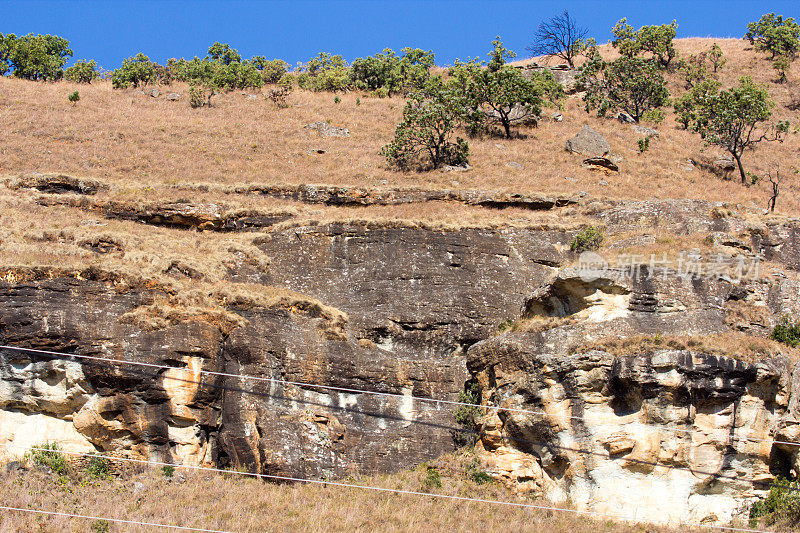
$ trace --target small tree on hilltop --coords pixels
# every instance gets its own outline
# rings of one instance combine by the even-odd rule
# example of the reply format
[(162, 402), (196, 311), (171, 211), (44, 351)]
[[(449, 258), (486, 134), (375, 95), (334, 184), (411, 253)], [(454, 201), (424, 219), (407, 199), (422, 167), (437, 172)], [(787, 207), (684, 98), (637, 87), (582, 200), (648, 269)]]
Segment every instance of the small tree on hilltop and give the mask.
[(499, 37), (493, 41), (493, 50), (489, 53), (490, 61), (485, 69), (479, 61), (473, 60), (466, 64), (458, 63), (451, 71), (451, 85), (465, 97), (471, 131), (480, 131), (484, 126), (495, 124), (501, 126), (505, 137), (512, 138), (511, 127), (515, 124), (538, 119), (541, 113), (541, 107), (548, 101), (555, 104), (563, 97), (563, 90), (555, 81), (550, 73), (535, 73), (527, 78), (519, 69), (506, 65), (506, 60), (516, 56), (513, 52), (505, 48)]
[(241, 56), (237, 50), (233, 48), (228, 44), (216, 42), (208, 48), (208, 54), (206, 59), (219, 62), (225, 65), (229, 65), (234, 62), (241, 62)]
[(757, 50), (770, 52), (773, 60), (777, 57), (783, 55), (795, 55), (798, 51), (800, 36), (800, 25), (792, 18), (785, 19), (780, 15), (769, 13), (762, 16), (759, 21), (749, 23), (747, 27), (748, 30), (744, 38), (748, 40)]
[(78, 83), (90, 83), (99, 77), (99, 73), (97, 70), (97, 63), (93, 60), (89, 61), (79, 60), (72, 66), (67, 68), (64, 72), (65, 79)]
[(534, 36), (534, 43), (525, 48), (534, 55), (539, 56), (558, 57), (566, 62), (570, 67), (574, 68), (574, 61), (585, 49), (589, 41), (585, 38), (588, 34), (588, 29), (578, 26), (575, 20), (571, 18), (567, 10), (540, 24)]
[(130, 86), (137, 87), (140, 85), (145, 85), (155, 80), (156, 74), (155, 64), (143, 53), (140, 53), (135, 56), (123, 60), (121, 67), (112, 71), (112, 86), (115, 88), (126, 88)]
[(669, 68), (671, 62), (678, 54), (674, 47), (673, 41), (676, 35), (677, 23), (673, 20), (671, 24), (644, 26), (634, 31), (633, 27), (627, 24), (627, 19), (623, 18), (616, 24), (612, 30), (613, 35), (612, 46), (618, 50), (622, 56), (633, 57), (642, 53), (651, 53), (661, 67)]
[(782, 140), (783, 135), (788, 129), (788, 122), (780, 122), (759, 127), (771, 117), (773, 104), (765, 87), (755, 84), (750, 77), (742, 77), (737, 86), (720, 91), (717, 87), (711, 87), (705, 92), (696, 94), (692, 104), (694, 109), (691, 119), (691, 126), (706, 142), (722, 147), (732, 155), (738, 167), (742, 184), (747, 185), (746, 175), (742, 162), (742, 157), (745, 151), (754, 149), (759, 142), (766, 141)]
[(669, 96), (665, 80), (654, 61), (635, 57), (621, 57), (612, 62), (604, 62), (597, 56), (582, 70), (580, 82), (587, 88), (584, 98), (587, 112), (597, 109), (598, 116), (604, 116), (610, 112), (622, 111), (630, 115), (637, 123), (649, 110), (654, 110), (668, 104)]
[(30, 80), (57, 81), (63, 76), (63, 67), (69, 57), (73, 56), (73, 51), (69, 47), (69, 40), (53, 35), (38, 35), (30, 34), (17, 37), (13, 34), (4, 35), (0, 34), (3, 38), (0, 48), (0, 71), (6, 71), (10, 65), (15, 77)]
[(397, 127), (393, 141), (380, 150), (390, 164), (402, 170), (406, 170), (415, 167), (426, 169), (435, 169), (444, 164), (457, 165), (466, 163), (468, 156), (468, 143), (459, 137), (452, 141), (453, 131), (465, 119), (465, 109), (462, 97), (443, 83), (440, 77), (430, 79), (423, 90), (412, 93), (403, 110), (403, 119)]

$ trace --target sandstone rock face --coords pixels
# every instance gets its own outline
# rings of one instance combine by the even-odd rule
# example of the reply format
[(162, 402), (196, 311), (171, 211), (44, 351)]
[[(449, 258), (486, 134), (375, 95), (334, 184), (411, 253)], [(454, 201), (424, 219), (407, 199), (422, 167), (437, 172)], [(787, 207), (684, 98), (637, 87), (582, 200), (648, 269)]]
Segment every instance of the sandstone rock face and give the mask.
[(601, 351), (561, 355), (535, 352), (524, 335), (475, 345), (469, 353), (469, 367), (483, 386), (485, 398), (493, 405), (532, 411), (522, 412), (488, 410), (481, 420), (483, 434), (478, 448), (495, 476), (520, 491), (571, 503), (581, 509), (613, 514), (627, 508), (627, 515), (654, 522), (681, 521), (708, 523), (728, 522), (756, 495), (763, 495), (774, 473), (769, 470), (777, 450), (771, 445), (773, 431), (788, 406), (788, 361), (778, 359), (754, 365), (685, 351), (660, 350), (655, 353), (616, 357)]
[(573, 137), (566, 142), (566, 149), (570, 152), (595, 157), (604, 156), (608, 154), (611, 149), (609, 144), (605, 138), (597, 132), (585, 124), (582, 129)]
[[(417, 401), (411, 397), (455, 400), (467, 384), (478, 383), (481, 393), (479, 455), (486, 471), (515, 490), (602, 512), (632, 507), (639, 519), (723, 523), (765, 491), (776, 476), (800, 470), (798, 447), (774, 441), (800, 441), (800, 373), (785, 353), (749, 363), (704, 352), (698, 345), (648, 347), (630, 339), (744, 333), (764, 338), (783, 315), (800, 316), (800, 267), (797, 220), (754, 220), (709, 202), (654, 200), (590, 205), (582, 214), (612, 237), (624, 236), (619, 247), (654, 243), (657, 230), (681, 237), (700, 233), (739, 258), (766, 257), (779, 275), (738, 278), (637, 263), (624, 268), (568, 250), (577, 230), (559, 226), (435, 229), (413, 224), (358, 222), (268, 226), (252, 241), (270, 260), (245, 269), (232, 262), (228, 288), (246, 290), (245, 281), (295, 291), (294, 299), (261, 305), (234, 298), (193, 314), (164, 312), (156, 321), (145, 318), (170, 297), (171, 287), (91, 269), (70, 272), (41, 268), (0, 268), (0, 344), (153, 364), (159, 369), (89, 360), (59, 360), (24, 352), (0, 350), (0, 453), (12, 459), (43, 440), (58, 440), (69, 451), (92, 451), (196, 465), (233, 466), (265, 473), (321, 478), (401, 470), (455, 449), (453, 407)], [(579, 209), (566, 199), (475, 192), (264, 186), (260, 193), (338, 206), (423, 202), (439, 193), (447, 200), (494, 208)], [(148, 205), (133, 213), (107, 202), (102, 213), (186, 231), (189, 227), (224, 230), (231, 214), (218, 205)], [(188, 258), (170, 264), (165, 275), (201, 285), (207, 282)], [(80, 240), (81, 253), (105, 253), (113, 242)]]

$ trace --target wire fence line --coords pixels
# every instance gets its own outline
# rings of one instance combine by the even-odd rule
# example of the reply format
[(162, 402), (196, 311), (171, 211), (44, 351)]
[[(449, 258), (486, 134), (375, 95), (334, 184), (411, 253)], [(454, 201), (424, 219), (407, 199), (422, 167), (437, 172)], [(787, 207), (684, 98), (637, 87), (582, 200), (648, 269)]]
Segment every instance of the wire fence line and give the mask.
[[(367, 490), (404, 495), (419, 496), (450, 500), (499, 505), (538, 510), (562, 512), (599, 518), (610, 518), (632, 522), (638, 521), (635, 516), (606, 513), (527, 503), (469, 497), (401, 489), (395, 489), (335, 481), (239, 471), (193, 465), (185, 465), (140, 459), (119, 457), (83, 452), (70, 452), (62, 450), (55, 451), (47, 448), (32, 447), (26, 449), (50, 453), (65, 453), (71, 455), (105, 459), (128, 462), (150, 466), (170, 466), (182, 469), (237, 475), (277, 481), (304, 483)], [(668, 525), (703, 528), (716, 530), (758, 533), (770, 533), (765, 530), (727, 526), (721, 526), (684, 522)], [(215, 531), (174, 526), (164, 526), (173, 528), (192, 529), (198, 531)], [(22, 449), (22, 447), (5, 444), (1, 447)], [(125, 522), (125, 520), (105, 519), (107, 520)], [(144, 524), (138, 521), (130, 523)], [(83, 516), (83, 518), (97, 518)], [(145, 524), (157, 526), (159, 524)]]
[[(302, 388), (313, 388), (338, 392), (379, 396), (430, 403), (439, 405), (475, 407), (488, 410), (553, 417), (553, 415), (544, 411), (489, 405), (478, 405), (460, 401), (432, 398), (394, 393), (335, 386), (241, 374), (204, 370), (200, 370), (195, 373), (221, 377), (226, 377), (294, 386)], [(153, 368), (162, 370), (175, 369), (180, 370), (182, 367), (149, 363), (137, 361), (67, 353), (4, 345), (0, 345), (0, 350), (4, 349), (73, 359), (95, 361), (104, 363), (123, 364)], [(693, 428), (678, 428), (656, 424), (649, 424), (638, 422), (619, 422), (606, 424), (615, 426), (620, 425), (645, 427), (649, 429), (658, 429), (669, 432), (690, 434), (699, 431)], [(731, 440), (741, 440), (791, 446), (800, 446), (800, 442), (795, 442), (728, 434), (724, 437)], [(585, 423), (590, 421), (585, 417), (570, 415), (558, 415), (557, 418), (580, 421)], [(164, 379), (180, 379), (175, 377), (160, 375)], [(202, 385), (217, 386), (210, 383), (202, 383)], [(591, 424), (595, 426), (603, 426), (604, 424)]]
[[(635, 517), (569, 509), (513, 502), (479, 499), (456, 496), (361, 485), (324, 480), (267, 474), (234, 471), (217, 468), (203, 467), (117, 457), (98, 454), (91, 454), (76, 452), (63, 452), (73, 455), (79, 455), (140, 463), (210, 471), (219, 473), (238, 474), (271, 480), (319, 484), (412, 495), (418, 495), (483, 503), (491, 503), (544, 510), (561, 511), (604, 518), (612, 518), (629, 521), (636, 521)], [(211, 375), (254, 380), (303, 387), (386, 396), (404, 399), (413, 399), (440, 404), (496, 409), (500, 411), (510, 411), (548, 415), (544, 412), (529, 410), (477, 405), (470, 403), (411, 396), (399, 394), (323, 385), (255, 376), (209, 371), (198, 371)], [(62, 359), (74, 359), (90, 361), (89, 364), (105, 366), (109, 363), (148, 367), (160, 370), (171, 369), (181, 369), (181, 367), (107, 358), (1, 345), (0, 350), (5, 349), (32, 353), (49, 357), (58, 357)], [(193, 384), (211, 386), (242, 393), (268, 396), (293, 401), (303, 401), (296, 398), (280, 397), (255, 391), (211, 383), (204, 383), (158, 373), (133, 372), (155, 378), (172, 379)], [(703, 474), (757, 484), (772, 486), (769, 482), (762, 482), (754, 480), (744, 480), (738, 477), (699, 471), (690, 467), (681, 467), (621, 458), (625, 460), (669, 468), (688, 470), (696, 474)], [(720, 530), (754, 532), (762, 532), (763, 530), (725, 526), (715, 526), (687, 523), (682, 525)], [(322, 407), (362, 413), (383, 417), (392, 417), (382, 413), (373, 413), (323, 404), (316, 404)], [(444, 426), (429, 422), (421, 422), (434, 426), (463, 432), (463, 428)], [(597, 454), (609, 459), (614, 457), (586, 450), (566, 448), (577, 452)], [(526, 442), (561, 448), (551, 443)], [(667, 428), (666, 426), (643, 425), (654, 429)], [(757, 439), (766, 442), (781, 442), (767, 439)], [(581, 417), (569, 417), (575, 419), (586, 420)], [(43, 451), (53, 451), (40, 448), (34, 448)], [(405, 417), (394, 417), (406, 421)], [(688, 433), (693, 430), (680, 430)], [(522, 440), (511, 437), (507, 437), (513, 440)], [(181, 529), (181, 525), (172, 527)]]
[[(213, 383), (203, 383), (195, 380), (134, 369), (127, 372), (149, 378), (169, 379), (184, 383), (221, 389), (226, 391), (252, 395), (267, 398), (311, 405), (327, 409), (353, 414), (359, 414), (402, 422), (409, 422), (419, 425), (448, 431), (452, 433), (470, 434), (480, 438), (480, 431), (445, 424), (428, 420), (412, 419), (396, 415), (349, 407), (337, 406), (305, 399), (283, 396), (274, 393), (257, 391), (229, 385)], [(767, 490), (776, 485), (770, 481), (754, 480), (731, 474), (703, 470), (695, 467), (661, 463), (623, 456), (614, 456), (609, 452), (605, 453), (589, 449), (568, 446), (551, 442), (538, 441), (509, 434), (504, 434), (503, 439), (521, 444), (540, 446), (604, 459), (625, 461), (626, 463), (657, 467), (669, 470), (687, 471), (694, 475), (708, 476), (716, 480), (726, 480), (758, 486), (763, 490)], [(72, 354), (29, 349), (21, 349), (25, 351), (31, 350), (46, 357), (60, 356), (72, 358)], [(102, 358), (90, 356), (80, 356), (90, 358), (83, 364), (89, 366), (105, 366)], [(173, 369), (180, 367), (143, 363), (143, 366)], [(584, 441), (577, 444), (591, 444), (595, 442), (589, 437), (584, 436)], [(658, 429), (662, 426), (651, 426), (644, 424), (636, 424), (646, 429)], [(791, 491), (800, 491), (800, 487), (781, 487)], [(614, 427), (631, 424), (625, 422), (607, 425)], [(460, 402), (454, 403), (474, 407), (482, 406)], [(234, 377), (240, 376), (238, 374), (228, 374)], [(729, 433), (723, 438), (730, 438)]]
[(95, 520), (100, 520), (109, 522), (120, 523), (131, 525), (139, 525), (157, 528), (171, 529), (193, 531), (207, 533), (233, 533), (229, 531), (199, 528), (141, 521), (77, 514), (36, 509), (6, 506), (0, 504), (0, 510), (4, 510), (12, 512), (19, 512), (75, 518)]

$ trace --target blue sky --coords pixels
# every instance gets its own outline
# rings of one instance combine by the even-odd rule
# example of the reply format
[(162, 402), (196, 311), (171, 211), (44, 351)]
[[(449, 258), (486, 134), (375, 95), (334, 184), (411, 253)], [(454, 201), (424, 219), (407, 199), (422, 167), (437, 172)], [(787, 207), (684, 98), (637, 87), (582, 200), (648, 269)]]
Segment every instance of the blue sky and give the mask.
[(743, 36), (747, 23), (770, 11), (800, 19), (800, 2), (794, 1), (637, 1), (431, 1), (335, 0), (321, 1), (237, 0), (165, 1), (93, 0), (36, 1), (0, 0), (0, 32), (22, 34), (31, 32), (56, 34), (69, 39), (76, 58), (96, 59), (104, 68), (115, 68), (126, 57), (142, 51), (159, 63), (170, 57), (204, 56), (209, 45), (215, 41), (230, 43), (246, 57), (257, 54), (282, 58), (292, 64), (306, 60), (320, 52), (340, 53), (348, 60), (374, 53), (388, 47), (398, 50), (406, 45), (434, 50), (437, 64), (450, 64), (455, 58), (485, 57), (494, 36), (500, 35), (508, 48), (525, 57), (525, 48), (539, 23), (566, 8), (600, 43), (610, 40), (610, 29), (618, 19), (627, 16), (631, 25), (658, 24), (678, 19), (678, 36)]

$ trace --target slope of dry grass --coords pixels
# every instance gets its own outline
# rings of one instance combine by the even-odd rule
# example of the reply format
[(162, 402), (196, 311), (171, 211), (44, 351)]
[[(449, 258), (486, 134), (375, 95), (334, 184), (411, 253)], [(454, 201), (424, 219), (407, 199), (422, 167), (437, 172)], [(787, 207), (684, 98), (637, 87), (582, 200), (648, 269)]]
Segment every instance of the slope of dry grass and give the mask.
[[(52, 473), (36, 470), (14, 474), (0, 474), (0, 501), (8, 506), (239, 532), (286, 531), (521, 531), (562, 533), (591, 530), (600, 533), (620, 533), (624, 531), (666, 532), (674, 529), (631, 523), (619, 523), (566, 512), (451, 500), (342, 487), (298, 484), (276, 484), (242, 476), (187, 471), (184, 482), (168, 481), (156, 467), (145, 471), (136, 469), (111, 480), (92, 480), (74, 469), (68, 477), (59, 479)], [(351, 479), (348, 483), (402, 490), (420, 491), (553, 507), (552, 503), (516, 498), (496, 483), (476, 484), (458, 468), (467, 457), (443, 459), (457, 468), (440, 467), (442, 487), (425, 488), (426, 467), (397, 474)], [(0, 510), (0, 529), (3, 533), (104, 531), (102, 522), (75, 518), (38, 516)], [(153, 527), (108, 523), (108, 531), (151, 532)], [(630, 510), (620, 509), (619, 513), (624, 516)], [(690, 531), (694, 528), (681, 527), (680, 531)]]
[[(288, 109), (278, 109), (261, 97), (252, 100), (238, 91), (215, 96), (215, 107), (191, 110), (186, 100), (187, 87), (179, 84), (161, 90), (183, 92), (184, 100), (177, 102), (147, 96), (134, 90), (114, 91), (106, 81), (81, 87), (67, 82), (48, 84), (30, 82), (0, 77), (0, 174), (34, 171), (54, 171), (106, 180), (131, 190), (131, 194), (149, 199), (161, 185), (264, 183), (315, 183), (332, 185), (455, 187), (521, 192), (573, 193), (580, 190), (599, 196), (627, 198), (699, 198), (766, 205), (768, 185), (760, 184), (749, 189), (685, 165), (688, 158), (717, 150), (704, 147), (699, 137), (678, 127), (670, 113), (659, 129), (662, 134), (645, 154), (637, 154), (637, 135), (630, 126), (586, 114), (579, 96), (566, 100), (563, 123), (544, 120), (538, 128), (521, 128), (521, 139), (482, 138), (470, 140), (472, 170), (465, 173), (398, 173), (387, 168), (378, 151), (391, 137), (404, 105), (402, 98), (376, 99), (357, 93), (343, 94), (338, 105), (330, 93), (294, 92)], [(797, 65), (793, 66), (787, 84), (774, 84), (771, 63), (740, 39), (717, 39), (729, 61), (719, 77), (728, 85), (744, 74), (768, 85), (776, 104), (775, 117), (798, 123), (799, 113), (787, 108), (793, 93), (799, 95)], [(791, 135), (785, 143), (764, 144), (744, 157), (749, 170), (761, 175), (778, 162), (786, 179), (777, 208), (790, 214), (799, 208), (797, 158), (800, 142), (798, 135)], [(615, 153), (622, 157), (619, 175), (603, 176), (580, 167), (581, 157), (564, 152), (564, 142), (586, 123), (606, 135)], [(352, 136), (346, 139), (324, 139), (302, 126), (318, 119), (349, 128)], [(682, 56), (709, 48), (714, 39), (680, 39), (676, 45)], [(77, 88), (82, 98), (76, 107), (67, 102), (67, 95)], [(670, 74), (673, 96), (681, 92), (678, 74)], [(307, 150), (322, 147), (328, 153), (311, 155)], [(604, 53), (611, 57), (614, 52), (604, 46)]]

